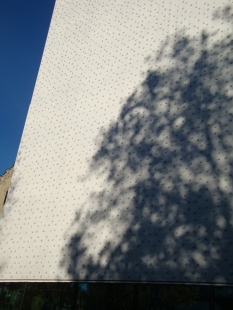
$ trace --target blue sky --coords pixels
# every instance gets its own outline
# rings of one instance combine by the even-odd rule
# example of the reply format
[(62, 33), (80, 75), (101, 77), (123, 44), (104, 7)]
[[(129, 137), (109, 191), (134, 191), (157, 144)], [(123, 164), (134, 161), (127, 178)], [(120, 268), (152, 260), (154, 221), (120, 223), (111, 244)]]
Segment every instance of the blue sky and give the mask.
[(5, 169), (11, 167), (15, 161), (23, 129), (36, 80), (43, 51), (53, 11), (55, 0), (2, 0), (0, 3), (0, 63), (1, 67), (0, 72), (0, 175), (4, 173)]

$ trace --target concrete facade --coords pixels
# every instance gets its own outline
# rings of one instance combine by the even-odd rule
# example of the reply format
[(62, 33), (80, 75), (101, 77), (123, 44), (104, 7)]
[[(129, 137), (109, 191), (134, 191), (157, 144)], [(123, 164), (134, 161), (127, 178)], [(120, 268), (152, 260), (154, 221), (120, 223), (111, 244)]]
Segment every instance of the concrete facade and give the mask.
[(2, 214), (4, 206), (6, 200), (6, 196), (9, 188), (10, 186), (12, 176), (13, 172), (13, 168), (10, 168), (9, 170), (8, 168), (2, 176), (0, 176), (0, 215)]
[(233, 224), (232, 170), (233, 164), (232, 135), (233, 129), (232, 50), (233, 46), (232, 25), (232, 8), (226, 0), (214, 1), (210, 0), (180, 1), (121, 0), (117, 1), (57, 0), (33, 96), (18, 153), (8, 198), (1, 221), (1, 234), (0, 245), (2, 250), (0, 275), (1, 281), (90, 281), (125, 282), (227, 284), (233, 284), (232, 260), (233, 254), (232, 240)]

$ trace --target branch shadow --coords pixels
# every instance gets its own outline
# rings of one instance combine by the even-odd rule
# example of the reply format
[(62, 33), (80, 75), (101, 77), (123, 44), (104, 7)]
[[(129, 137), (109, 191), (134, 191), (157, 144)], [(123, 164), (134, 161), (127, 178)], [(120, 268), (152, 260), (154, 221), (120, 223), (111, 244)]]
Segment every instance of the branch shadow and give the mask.
[[(107, 176), (102, 190), (91, 194), (87, 202), (90, 207), (87, 212), (83, 209), (78, 212), (71, 226), (73, 233), (62, 253), (65, 257), (61, 262), (60, 268), (65, 268), (72, 279), (85, 281), (172, 282), (211, 283), (233, 283), (232, 260), (233, 254), (232, 237), (233, 213), (232, 178), (233, 152), (232, 148), (233, 116), (233, 34), (220, 38), (217, 33), (202, 32), (199, 37), (191, 37), (184, 31), (167, 40), (158, 53), (148, 58), (155, 68), (148, 71), (144, 80), (127, 100), (123, 106), (117, 121), (112, 123), (108, 130), (100, 134), (102, 142), (89, 167), (94, 175)], [(227, 7), (223, 13), (216, 12), (214, 17), (232, 21), (231, 7)]]

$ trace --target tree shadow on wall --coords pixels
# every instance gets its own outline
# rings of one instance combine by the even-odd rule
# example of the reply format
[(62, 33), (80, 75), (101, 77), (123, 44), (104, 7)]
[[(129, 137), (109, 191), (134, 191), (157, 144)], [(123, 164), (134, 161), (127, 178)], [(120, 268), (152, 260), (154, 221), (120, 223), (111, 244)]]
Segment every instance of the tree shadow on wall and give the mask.
[[(198, 37), (191, 37), (184, 31), (169, 39), (158, 54), (147, 59), (156, 69), (148, 71), (145, 80), (126, 101), (116, 122), (112, 123), (108, 131), (101, 134), (102, 142), (92, 161), (90, 168), (94, 174), (107, 177), (101, 191), (92, 193), (87, 202), (88, 209), (84, 208), (78, 212), (71, 228), (73, 232), (63, 253), (62, 268), (67, 268), (68, 275), (76, 280), (136, 281), (207, 282), (224, 282), (233, 283), (232, 260), (233, 255), (232, 236), (233, 213), (232, 178), (233, 153), (232, 149), (233, 115), (233, 35), (222, 37), (217, 33), (203, 33)], [(222, 12), (221, 19), (231, 16), (229, 9)]]

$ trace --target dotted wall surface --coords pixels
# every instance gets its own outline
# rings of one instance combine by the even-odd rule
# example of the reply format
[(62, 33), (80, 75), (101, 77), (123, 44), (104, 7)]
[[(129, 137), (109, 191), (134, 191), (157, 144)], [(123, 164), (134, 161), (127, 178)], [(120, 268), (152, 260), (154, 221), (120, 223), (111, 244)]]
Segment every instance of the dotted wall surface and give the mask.
[(224, 283), (233, 284), (233, 182), (232, 178), (233, 168), (233, 10), (228, 2), (221, 0), (172, 1), (140, 0), (57, 0), (34, 92), (17, 157), (11, 186), (1, 222), (0, 249), (0, 281), (41, 281), (52, 280), (201, 283)]

